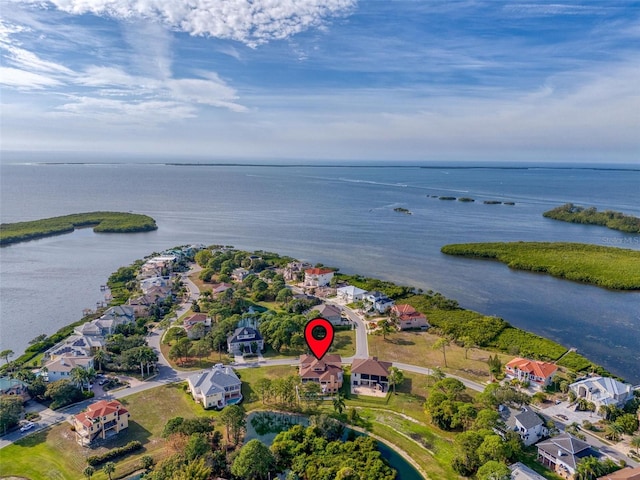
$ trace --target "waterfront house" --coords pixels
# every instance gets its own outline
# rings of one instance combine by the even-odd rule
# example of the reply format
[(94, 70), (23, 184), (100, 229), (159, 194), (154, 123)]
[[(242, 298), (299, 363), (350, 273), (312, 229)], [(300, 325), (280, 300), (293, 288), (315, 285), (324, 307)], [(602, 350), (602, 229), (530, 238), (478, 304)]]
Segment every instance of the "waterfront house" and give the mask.
[(578, 399), (583, 398), (595, 404), (597, 412), (601, 406), (612, 406), (623, 407), (627, 402), (633, 398), (633, 393), (632, 386), (609, 377), (594, 376), (571, 384), (569, 388), (575, 393)]
[(241, 381), (231, 367), (220, 364), (216, 364), (211, 370), (197, 373), (187, 378), (188, 389), (195, 402), (202, 404), (204, 409), (212, 408), (223, 409), (226, 405), (239, 403), (242, 399), (241, 386)]
[(584, 458), (591, 456), (598, 458), (600, 457), (600, 453), (593, 449), (589, 444), (574, 437), (569, 434), (565, 433), (541, 442), (536, 445), (538, 452), (538, 461), (564, 478), (571, 478), (575, 475), (577, 463)]
[(303, 279), (305, 270), (311, 268), (311, 264), (304, 262), (290, 262), (285, 267), (282, 272), (285, 281), (290, 282), (297, 282)]
[(28, 385), (20, 380), (11, 378), (7, 376), (2, 376), (0, 379), (0, 395), (17, 396), (22, 398), (23, 402), (29, 400), (30, 396), (28, 392)]
[(391, 307), (391, 316), (395, 319), (400, 330), (419, 329), (426, 329), (430, 326), (425, 315), (419, 312), (413, 307), (407, 304), (398, 304)]
[[(201, 313), (197, 313), (188, 317), (183, 321), (183, 325), (187, 333), (188, 339), (198, 339), (202, 337), (211, 327), (211, 318), (205, 314)], [(202, 327), (193, 328), (197, 325), (202, 325)]]
[(264, 349), (264, 342), (262, 337), (258, 330), (249, 326), (237, 328), (228, 338), (227, 343), (229, 354), (239, 355), (246, 353), (257, 353)]
[(394, 305), (394, 301), (385, 294), (381, 292), (377, 291), (372, 291), (365, 294), (363, 298), (364, 302), (371, 308), (375, 310), (379, 313), (384, 313), (388, 310)]
[(105, 439), (109, 436), (117, 434), (128, 428), (128, 423), (130, 414), (126, 408), (117, 400), (101, 400), (88, 406), (87, 410), (78, 414), (73, 417), (72, 422), (75, 432), (76, 441), (83, 446), (89, 446), (96, 438)]
[(329, 286), (330, 283), (334, 275), (334, 271), (330, 269), (322, 268), (312, 268), (305, 270), (305, 274), (304, 285), (308, 287), (316, 287)]
[(354, 286), (349, 285), (349, 286), (342, 287), (337, 289), (336, 292), (338, 299), (348, 304), (356, 302), (362, 300), (367, 292), (364, 290)]
[(389, 373), (389, 368), (393, 365), (389, 362), (378, 361), (377, 357), (370, 357), (365, 359), (361, 358), (354, 358), (351, 369), (351, 388), (353, 393), (353, 387), (368, 387), (376, 390), (380, 392), (387, 392), (389, 385), (388, 377)]
[(171, 288), (171, 278), (167, 276), (157, 276), (144, 279), (139, 282), (139, 286), (143, 293), (148, 293), (151, 289), (155, 287), (164, 288)]
[(557, 370), (557, 366), (551, 363), (517, 357), (506, 364), (505, 371), (507, 378), (516, 379), (522, 382), (529, 382), (533, 387), (543, 388), (549, 385), (554, 375)]
[(549, 434), (548, 429), (545, 427), (544, 422), (541, 417), (531, 410), (527, 409), (514, 416), (515, 424), (514, 429), (520, 436), (526, 447), (537, 442)]
[(79, 367), (87, 370), (94, 367), (93, 357), (89, 356), (81, 356), (67, 355), (65, 356), (59, 356), (52, 360), (51, 360), (44, 364), (47, 370), (46, 377), (49, 382), (51, 382), (63, 379), (71, 379), (71, 370), (74, 368)]
[(310, 312), (327, 320), (334, 326), (344, 325), (349, 323), (348, 320), (343, 317), (341, 310), (337, 307), (333, 305), (322, 304), (313, 307)]
[(334, 354), (326, 354), (320, 361), (314, 356), (305, 354), (300, 357), (299, 373), (302, 383), (311, 382), (315, 382), (319, 383), (324, 394), (337, 393), (343, 384), (343, 377), (342, 364), (340, 355)]

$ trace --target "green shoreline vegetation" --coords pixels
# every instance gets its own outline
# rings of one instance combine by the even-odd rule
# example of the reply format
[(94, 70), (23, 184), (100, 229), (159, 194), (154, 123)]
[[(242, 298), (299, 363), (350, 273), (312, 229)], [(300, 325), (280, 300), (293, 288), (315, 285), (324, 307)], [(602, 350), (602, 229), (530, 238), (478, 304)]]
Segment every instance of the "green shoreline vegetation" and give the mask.
[(556, 277), (616, 290), (640, 290), (640, 251), (588, 244), (556, 242), (496, 242), (487, 243), (450, 244), (441, 248), (442, 253), (473, 258), (497, 260), (514, 269), (545, 273)]
[(89, 212), (23, 222), (0, 224), (0, 245), (6, 245), (56, 235), (73, 232), (75, 228), (88, 227), (93, 227), (93, 231), (97, 233), (128, 233), (152, 231), (158, 229), (155, 220), (147, 215), (119, 212)]
[(587, 208), (570, 203), (563, 205), (543, 213), (544, 217), (567, 222), (602, 226), (606, 226), (607, 228), (628, 233), (640, 233), (640, 218), (609, 210), (600, 212), (594, 207)]

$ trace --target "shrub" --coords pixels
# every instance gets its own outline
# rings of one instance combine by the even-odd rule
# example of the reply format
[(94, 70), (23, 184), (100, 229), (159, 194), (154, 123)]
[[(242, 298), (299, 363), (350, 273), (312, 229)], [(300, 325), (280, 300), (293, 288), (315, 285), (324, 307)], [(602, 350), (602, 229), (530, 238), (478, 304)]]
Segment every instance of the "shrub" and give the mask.
[(142, 449), (142, 444), (138, 441), (131, 441), (122, 447), (116, 448), (104, 453), (105, 454), (89, 456), (86, 460), (89, 465), (94, 467), (106, 462), (117, 458), (125, 455), (132, 452)]

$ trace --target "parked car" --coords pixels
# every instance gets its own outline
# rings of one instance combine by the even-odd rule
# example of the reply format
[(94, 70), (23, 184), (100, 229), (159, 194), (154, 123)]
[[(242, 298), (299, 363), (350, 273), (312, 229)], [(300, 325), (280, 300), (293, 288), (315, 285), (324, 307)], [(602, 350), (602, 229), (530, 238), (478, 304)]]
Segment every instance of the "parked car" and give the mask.
[(562, 419), (566, 421), (568, 421), (568, 417), (566, 415), (562, 414), (558, 414), (557, 416)]
[(29, 430), (35, 426), (35, 424), (34, 423), (29, 421), (24, 424), (23, 425), (20, 429), (21, 432), (24, 432)]
[(105, 384), (105, 382), (106, 384), (108, 380), (103, 378), (104, 379), (99, 380), (98, 384), (101, 386)]

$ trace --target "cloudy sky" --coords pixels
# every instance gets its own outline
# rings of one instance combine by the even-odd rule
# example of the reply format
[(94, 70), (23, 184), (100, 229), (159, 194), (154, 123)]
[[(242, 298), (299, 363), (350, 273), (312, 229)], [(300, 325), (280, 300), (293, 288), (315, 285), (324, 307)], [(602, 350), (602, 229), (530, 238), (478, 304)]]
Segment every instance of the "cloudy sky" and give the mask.
[(640, 1), (594, 0), (553, 1), (485, 0), (0, 0), (0, 29), (1, 147), (3, 160), (18, 151), (97, 152), (104, 156), (128, 154), (206, 159), (296, 159), (424, 161), (452, 160), (640, 162)]

